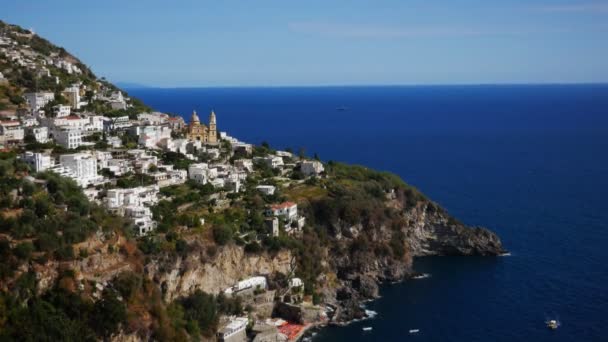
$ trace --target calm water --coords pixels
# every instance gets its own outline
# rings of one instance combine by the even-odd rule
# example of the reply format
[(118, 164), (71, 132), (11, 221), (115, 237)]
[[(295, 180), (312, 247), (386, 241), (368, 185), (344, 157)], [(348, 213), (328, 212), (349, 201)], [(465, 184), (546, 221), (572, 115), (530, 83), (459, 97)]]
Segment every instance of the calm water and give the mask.
[[(318, 335), (317, 341), (351, 340), (420, 341), (578, 341), (608, 340), (605, 330), (608, 323), (608, 134), (608, 85), (568, 86), (366, 87), (330, 88), (131, 89), (131, 93), (159, 110), (182, 114), (188, 118), (194, 108), (204, 121), (212, 107), (217, 112), (219, 128), (248, 142), (259, 143), (266, 139), (274, 148), (305, 147), (309, 154), (318, 153), (322, 159), (346, 161), (395, 172), (445, 207), (454, 215), (468, 224), (488, 226), (499, 234), (513, 256), (498, 258), (429, 258), (417, 260), (415, 267), (433, 277), (384, 287), (381, 298), (368, 306), (380, 314), (374, 319), (353, 324), (345, 328), (327, 328)], [(556, 331), (548, 331), (542, 323), (547, 317), (558, 317), (564, 325)], [(407, 334), (413, 327), (421, 330), (416, 336)], [(362, 332), (362, 326), (373, 326), (373, 332)]]

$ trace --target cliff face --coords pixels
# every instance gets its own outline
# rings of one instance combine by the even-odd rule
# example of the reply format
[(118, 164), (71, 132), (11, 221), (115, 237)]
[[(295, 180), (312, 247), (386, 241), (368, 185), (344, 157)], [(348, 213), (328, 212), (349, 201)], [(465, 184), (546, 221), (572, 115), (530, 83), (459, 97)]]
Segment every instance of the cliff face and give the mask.
[(500, 240), (496, 234), (484, 228), (476, 227), (467, 227), (458, 222), (454, 222), (446, 213), (440, 210), (432, 209), (432, 204), (426, 203), (415, 208), (405, 214), (410, 223), (404, 230), (407, 237), (408, 248), (414, 256), (447, 255), (479, 255), (486, 256), (499, 255), (505, 252), (503, 248)]
[[(372, 234), (364, 234), (365, 226), (361, 224), (340, 227), (335, 244), (342, 248), (333, 248), (330, 253), (330, 276), (323, 275), (320, 279), (324, 286), (323, 293), (328, 300), (336, 305), (339, 309), (334, 319), (337, 323), (365, 316), (359, 305), (361, 301), (378, 297), (379, 282), (393, 282), (403, 280), (415, 274), (412, 264), (413, 257), (438, 255), (473, 255), (496, 256), (505, 252), (497, 235), (485, 228), (472, 228), (455, 221), (446, 213), (431, 202), (423, 202), (408, 211), (395, 202), (389, 202), (389, 206), (403, 211), (405, 222), (395, 230), (383, 225), (374, 229)], [(390, 243), (396, 234), (404, 236), (404, 254), (399, 257), (387, 254), (383, 255), (367, 245), (357, 245), (353, 243), (358, 239), (362, 239), (373, 245)], [(343, 252), (350, 246), (350, 253)], [(353, 250), (352, 245), (358, 247)]]
[(179, 257), (174, 259), (155, 260), (145, 265), (144, 274), (159, 285), (164, 295), (164, 299), (168, 302), (180, 297), (186, 296), (197, 290), (215, 294), (233, 285), (240, 280), (255, 275), (270, 275), (276, 272), (286, 274), (291, 272), (294, 261), (290, 251), (283, 250), (273, 255), (267, 253), (257, 254), (246, 254), (243, 248), (235, 245), (230, 245), (220, 248), (215, 256), (211, 257), (205, 256), (203, 251), (191, 253), (184, 258)]

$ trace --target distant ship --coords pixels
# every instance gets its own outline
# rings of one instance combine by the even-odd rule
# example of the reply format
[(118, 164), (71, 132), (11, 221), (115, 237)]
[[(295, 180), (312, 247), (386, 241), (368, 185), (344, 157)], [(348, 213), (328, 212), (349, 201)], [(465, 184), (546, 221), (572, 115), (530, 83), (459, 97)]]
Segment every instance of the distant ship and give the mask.
[(560, 325), (559, 321), (555, 320), (547, 320), (545, 323), (548, 328), (553, 330), (557, 329)]
[(345, 111), (349, 108), (345, 106), (339, 106), (341, 107), (337, 107), (336, 110), (339, 111)]

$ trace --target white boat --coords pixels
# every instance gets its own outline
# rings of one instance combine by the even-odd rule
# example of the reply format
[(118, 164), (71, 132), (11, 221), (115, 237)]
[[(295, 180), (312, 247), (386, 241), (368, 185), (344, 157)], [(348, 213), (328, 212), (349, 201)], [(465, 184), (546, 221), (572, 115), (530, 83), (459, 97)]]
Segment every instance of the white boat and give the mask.
[(545, 323), (548, 328), (553, 330), (557, 329), (560, 325), (560, 322), (552, 319), (553, 320), (547, 320)]
[(371, 331), (372, 329), (372, 327), (363, 327), (362, 330), (365, 331)]
[(410, 334), (414, 334), (419, 332), (419, 329), (410, 329), (409, 332)]

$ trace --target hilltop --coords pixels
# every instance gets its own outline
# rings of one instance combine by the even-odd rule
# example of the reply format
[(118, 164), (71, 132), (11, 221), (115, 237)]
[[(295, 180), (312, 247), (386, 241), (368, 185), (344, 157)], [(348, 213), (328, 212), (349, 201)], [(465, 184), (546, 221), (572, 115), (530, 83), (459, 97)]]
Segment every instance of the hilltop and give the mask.
[(125, 92), (103, 78), (99, 78), (82, 62), (63, 48), (55, 45), (31, 31), (0, 21), (0, 116), (9, 117), (23, 113), (28, 104), (23, 94), (37, 92), (49, 92), (54, 94), (54, 99), (47, 108), (60, 104), (67, 104), (71, 99), (65, 94), (66, 90), (77, 85), (82, 99), (82, 111), (86, 111), (99, 114), (118, 109), (109, 101), (111, 94), (119, 91), (124, 94), (125, 105), (123, 109), (134, 108), (131, 113), (151, 110), (136, 99), (130, 99)]
[(206, 125), (195, 112), (189, 125), (170, 115), (154, 112), (107, 81), (97, 78), (83, 63), (63, 49), (16, 25), (0, 24), (0, 70), (6, 79), (1, 86), (4, 119), (0, 124), (5, 149), (0, 154), (0, 294), (0, 338), (8, 340), (33, 340), (43, 335), (52, 340), (142, 340), (275, 339), (296, 338), (309, 325), (347, 322), (366, 315), (360, 303), (378, 296), (381, 281), (403, 281), (417, 274), (411, 265), (414, 257), (432, 255), (472, 255), (495, 256), (505, 252), (498, 237), (488, 229), (464, 225), (427, 197), (394, 174), (331, 161), (326, 162), (287, 150), (276, 150), (266, 143), (256, 147), (217, 129), (222, 117), (212, 112)]

